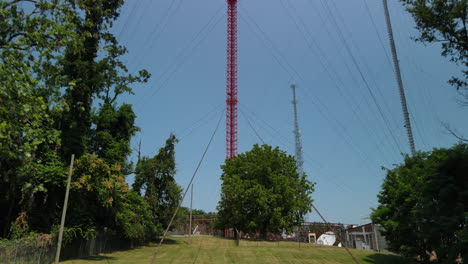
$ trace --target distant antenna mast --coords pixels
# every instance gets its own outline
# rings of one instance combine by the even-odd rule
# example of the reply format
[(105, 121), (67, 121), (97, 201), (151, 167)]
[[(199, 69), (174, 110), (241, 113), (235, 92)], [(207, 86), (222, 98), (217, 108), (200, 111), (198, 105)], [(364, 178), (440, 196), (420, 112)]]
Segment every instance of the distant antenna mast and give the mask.
[(294, 110), (294, 130), (293, 130), (295, 137), (295, 154), (297, 166), (297, 170), (300, 176), (302, 176), (304, 172), (303, 171), (303, 155), (302, 150), (301, 133), (299, 129), (298, 114), (297, 110), (296, 89), (296, 85), (292, 83), (291, 87), (293, 92), (293, 98), (292, 102)]
[(402, 80), (399, 62), (395, 43), (393, 33), (387, 0), (383, 0), (383, 3), (386, 20), (388, 34), (392, 53), (395, 72), (396, 77), (399, 89), (401, 103), (404, 117), (405, 125), (409, 142), (411, 152), (414, 157), (416, 154), (416, 150), (412, 131), (407, 104), (404, 88)]

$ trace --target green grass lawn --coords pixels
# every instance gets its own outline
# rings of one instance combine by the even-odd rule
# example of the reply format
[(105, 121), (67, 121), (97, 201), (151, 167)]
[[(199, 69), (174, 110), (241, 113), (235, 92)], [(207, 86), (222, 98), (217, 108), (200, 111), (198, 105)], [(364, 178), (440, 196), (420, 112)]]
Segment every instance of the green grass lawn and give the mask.
[[(239, 247), (235, 246), (235, 242), (232, 240), (207, 236), (196, 236), (189, 242), (188, 238), (171, 238), (168, 242), (163, 245), (156, 258), (155, 263), (160, 264), (168, 264), (197, 263), (201, 264), (210, 263), (269, 264), (282, 263), (335, 264), (354, 264), (353, 260), (343, 248), (305, 244), (303, 243), (299, 245), (297, 242), (268, 242), (242, 241)], [(151, 257), (155, 250), (155, 245), (124, 251), (121, 251), (110, 254), (104, 254), (97, 256), (61, 262), (67, 264), (89, 264), (93, 263), (100, 264), (110, 263), (115, 264), (130, 264), (149, 263)], [(355, 257), (363, 264), (401, 264), (405, 263), (399, 257), (392, 255), (376, 253), (370, 251), (356, 250), (351, 250)]]

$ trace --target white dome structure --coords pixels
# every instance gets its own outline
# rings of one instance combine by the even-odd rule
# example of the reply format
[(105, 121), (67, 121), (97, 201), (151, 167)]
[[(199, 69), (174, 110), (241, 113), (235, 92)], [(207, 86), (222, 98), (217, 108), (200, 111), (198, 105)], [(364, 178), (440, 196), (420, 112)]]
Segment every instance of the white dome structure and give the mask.
[(334, 233), (332, 232), (327, 232), (323, 234), (317, 239), (317, 244), (322, 245), (324, 245), (333, 246), (336, 241), (336, 237)]

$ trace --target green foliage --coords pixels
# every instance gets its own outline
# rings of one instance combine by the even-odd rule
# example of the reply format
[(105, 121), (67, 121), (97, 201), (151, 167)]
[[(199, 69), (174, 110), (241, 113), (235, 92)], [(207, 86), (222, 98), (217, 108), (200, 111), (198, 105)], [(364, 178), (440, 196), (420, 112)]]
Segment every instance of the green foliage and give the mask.
[(221, 166), (223, 173), (221, 177), (222, 182), (221, 199), (218, 206), (217, 224), (218, 228), (227, 228), (232, 227), (244, 232), (278, 232), (285, 228), (290, 232), (294, 225), (302, 221), (305, 214), (311, 211), (312, 200), (310, 196), (314, 189), (314, 184), (307, 180), (305, 175), (298, 176), (295, 159), (279, 149), (266, 145), (261, 146), (255, 145), (251, 151), (240, 154), (231, 160), (227, 159), (225, 165)]
[(143, 196), (150, 206), (154, 216), (157, 220), (159, 224), (165, 227), (169, 224), (170, 219), (175, 209), (178, 205), (181, 199), (182, 188), (175, 182), (174, 176), (176, 172), (175, 157), (175, 145), (178, 141), (176, 137), (172, 133), (167, 140), (165, 147), (160, 149), (157, 155), (152, 158), (143, 157), (136, 166), (135, 181), (132, 188), (139, 194), (144, 190)]
[(468, 167), (468, 144), (459, 144), (450, 149), (435, 149), (429, 153), (421, 153), (415, 157), (405, 157), (405, 163), (393, 169), (388, 169), (386, 178), (382, 186), (382, 190), (378, 197), (380, 205), (374, 211), (372, 215), (373, 221), (382, 225), (391, 250), (402, 254), (409, 258), (416, 259), (421, 263), (430, 263), (430, 252), (435, 252), (439, 263), (456, 263), (456, 259), (461, 256), (466, 262), (468, 256), (468, 246), (466, 236), (468, 225), (468, 179), (467, 175)]
[(115, 203), (123, 200), (124, 196), (128, 191), (128, 184), (124, 182), (126, 181), (120, 170), (121, 165), (108, 165), (105, 161), (94, 154), (86, 154), (75, 161), (73, 180), (71, 187), (69, 209), (67, 213), (68, 225), (84, 229), (99, 228), (110, 228), (115, 226)]
[(117, 107), (108, 103), (106, 103), (99, 109), (97, 114), (93, 114), (93, 123), (95, 124), (95, 128), (91, 129), (90, 148), (91, 151), (104, 159), (111, 164), (121, 164), (124, 168), (127, 175), (130, 170), (129, 166), (126, 162), (131, 150), (129, 142), (138, 130), (134, 125), (136, 116), (132, 109), (131, 105), (125, 104), (117, 108)]
[(71, 39), (74, 34), (69, 29), (69, 24), (63, 20), (64, 16), (68, 9), (63, 3), (51, 4), (43, 1), (35, 2), (18, 0), (20, 1), (0, 1), (0, 168), (0, 208), (4, 213), (0, 218), (0, 224), (3, 230), (0, 235), (7, 236), (11, 219), (21, 211), (25, 210), (29, 211), (37, 193), (43, 193), (48, 190), (43, 183), (39, 182), (41, 166), (41, 160), (46, 159), (60, 143), (60, 131), (54, 128), (55, 122), (51, 113), (52, 106), (50, 100), (55, 91), (54, 87), (45, 87), (47, 71), (56, 59), (62, 45)]
[(127, 238), (141, 241), (151, 238), (160, 228), (180, 198), (180, 187), (174, 182), (175, 167), (173, 145), (177, 140), (173, 137), (169, 157), (162, 153), (153, 159), (159, 167), (158, 182), (148, 182), (152, 191), (144, 198), (129, 190), (125, 178), (132, 170), (132, 163), (127, 159), (131, 153), (130, 140), (138, 130), (135, 124), (136, 116), (130, 104), (120, 103), (119, 96), (125, 93), (133, 94), (132, 84), (139, 82), (146, 82), (150, 75), (145, 69), (131, 75), (120, 59), (127, 51), (109, 31), (113, 23), (118, 17), (124, 0), (72, 0), (58, 1), (0, 0), (0, 212), (0, 237), (20, 238), (29, 236), (31, 232), (55, 232), (60, 219), (67, 177), (67, 169), (71, 154), (75, 154), (76, 160), (72, 182), (65, 234), (65, 239), (92, 238), (101, 230), (118, 230)]
[[(63, 233), (62, 241), (64, 245), (70, 244), (71, 243), (77, 239), (83, 239), (81, 238), (88, 240), (95, 238), (97, 236), (97, 232), (94, 228), (90, 228), (70, 227), (64, 226)], [(58, 237), (60, 227), (59, 225), (55, 225), (51, 227), (50, 235), (53, 236)]]
[(468, 65), (468, 33), (467, 29), (468, 19), (468, 4), (466, 0), (455, 0), (451, 1), (439, 0), (429, 0), (425, 1), (417, 0), (401, 0), (407, 7), (407, 9), (413, 17), (416, 23), (416, 27), (421, 34), (415, 40), (425, 43), (441, 43), (442, 51), (442, 55), (462, 66), (465, 70), (462, 71), (462, 77), (453, 77), (449, 82), (459, 89), (468, 90), (468, 72), (466, 68)]
[[(63, 155), (66, 159), (73, 154), (80, 156), (86, 152), (98, 152), (92, 147), (107, 147), (109, 139), (106, 135), (95, 135), (100, 132), (108, 132), (112, 135), (113, 131), (109, 131), (102, 119), (110, 114), (127, 116), (125, 127), (130, 130), (124, 133), (133, 135), (135, 131), (133, 122), (135, 117), (129, 105), (121, 106), (120, 113), (109, 113), (109, 109), (115, 111), (116, 98), (123, 93), (133, 93), (130, 85), (136, 82), (146, 82), (151, 75), (143, 69), (136, 75), (128, 74), (127, 68), (119, 59), (126, 51), (125, 47), (120, 46), (115, 38), (109, 31), (113, 21), (118, 17), (120, 7), (124, 4), (122, 0), (68, 1), (81, 11), (75, 12), (71, 18), (79, 37), (67, 46), (63, 58), (60, 62), (61, 67), (61, 74), (66, 77), (61, 84), (66, 88), (64, 99), (67, 106), (66, 110), (61, 117), (61, 125), (63, 144)], [(123, 159), (130, 153), (121, 143), (129, 145), (129, 139), (124, 142), (119, 142), (125, 138), (119, 138), (114, 143), (120, 146), (112, 146), (114, 152), (119, 147), (124, 149), (119, 149), (122, 155), (118, 158)], [(95, 97), (101, 100), (101, 107), (95, 119), (92, 112), (92, 107)], [(97, 127), (104, 126), (104, 130), (92, 131), (92, 126)], [(112, 158), (115, 159), (119, 155), (114, 153)], [(93, 124), (93, 119), (98, 122)], [(108, 160), (112, 163), (116, 160)], [(129, 125), (127, 121), (132, 121)], [(98, 153), (103, 157), (103, 153)]]
[(150, 207), (143, 197), (131, 189), (119, 205), (119, 209), (116, 214), (116, 221), (122, 230), (125, 237), (131, 239), (141, 241), (146, 241), (154, 237), (162, 228), (159, 224), (152, 221), (153, 217), (151, 208)]

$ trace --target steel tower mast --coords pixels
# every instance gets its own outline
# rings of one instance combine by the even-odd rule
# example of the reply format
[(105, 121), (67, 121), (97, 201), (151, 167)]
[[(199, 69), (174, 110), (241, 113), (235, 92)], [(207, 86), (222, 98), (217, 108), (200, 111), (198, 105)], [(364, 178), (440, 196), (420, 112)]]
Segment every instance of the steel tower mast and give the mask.
[(226, 158), (231, 159), (237, 154), (237, 105), (238, 101), (237, 96), (237, 36), (237, 0), (227, 0), (227, 66), (226, 107)]
[(411, 126), (407, 104), (404, 88), (402, 80), (399, 62), (395, 43), (393, 33), (387, 0), (383, 0), (383, 3), (386, 20), (388, 34), (392, 53), (394, 67), (395, 69), (395, 74), (397, 81), (399, 89), (400, 99), (403, 112), (404, 119), (411, 152), (413, 157), (416, 155), (416, 151), (413, 134)]
[(302, 150), (301, 133), (299, 129), (298, 114), (297, 110), (296, 89), (296, 85), (292, 83), (291, 87), (293, 92), (293, 98), (292, 102), (294, 110), (294, 130), (293, 130), (295, 137), (295, 154), (297, 167), (297, 171), (301, 177), (303, 174), (303, 154)]

